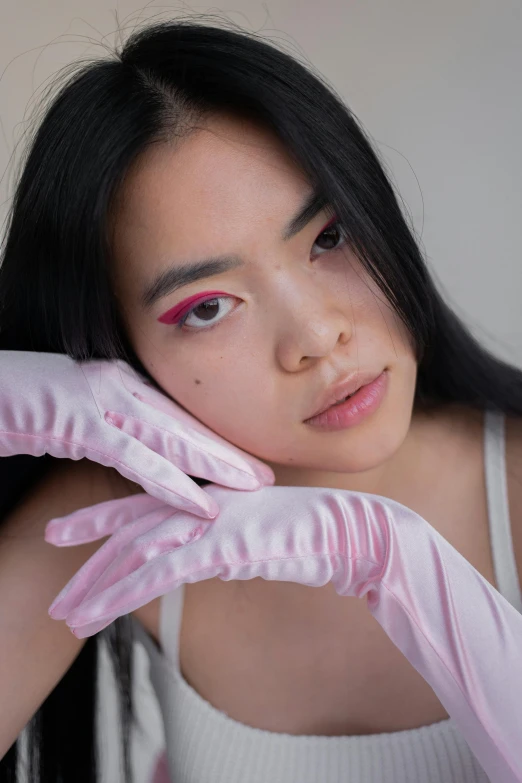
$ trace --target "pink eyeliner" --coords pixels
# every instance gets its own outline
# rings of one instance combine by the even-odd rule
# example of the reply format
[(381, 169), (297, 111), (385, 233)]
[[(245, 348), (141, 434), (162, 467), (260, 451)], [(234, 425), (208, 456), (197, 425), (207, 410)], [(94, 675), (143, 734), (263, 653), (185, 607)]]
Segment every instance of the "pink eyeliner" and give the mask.
[(324, 231), (332, 224), (336, 222), (337, 222), (338, 218), (337, 215), (334, 215), (326, 224), (320, 231), (319, 234), (320, 234)]
[(207, 291), (205, 292), (196, 294), (184, 300), (183, 301), (167, 311), (157, 319), (160, 322), (170, 324), (175, 323), (190, 307), (195, 302), (201, 299), (207, 298), (218, 295), (231, 296), (224, 291)]
[[(220, 291), (209, 291), (196, 294), (186, 299), (166, 312), (157, 319), (159, 322), (169, 324), (176, 323), (194, 303), (200, 299), (206, 298), (219, 295), (224, 296), (230, 296), (226, 292)], [(331, 224), (335, 223), (338, 219), (337, 215), (334, 215), (323, 227), (320, 231), (319, 234), (325, 231)]]

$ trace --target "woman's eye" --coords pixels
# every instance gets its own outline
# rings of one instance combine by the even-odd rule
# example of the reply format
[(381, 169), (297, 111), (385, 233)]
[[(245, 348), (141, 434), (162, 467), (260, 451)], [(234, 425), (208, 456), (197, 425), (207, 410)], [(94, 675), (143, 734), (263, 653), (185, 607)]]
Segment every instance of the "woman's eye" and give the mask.
[[(220, 321), (222, 318), (216, 319), (216, 315), (220, 314), (223, 318), (229, 312), (231, 308), (227, 309), (221, 306), (222, 300), (232, 300), (232, 297), (224, 296), (219, 296), (198, 303), (197, 305), (190, 310), (178, 321), (177, 326), (180, 328), (184, 326), (189, 318), (195, 316), (199, 321), (207, 324), (207, 329), (210, 322), (212, 326)], [(201, 330), (205, 328), (204, 326), (189, 323), (188, 325), (196, 330)]]
[[(326, 242), (328, 246), (324, 248), (324, 252), (328, 252), (333, 250), (337, 250), (345, 246), (347, 240), (342, 230), (339, 222), (335, 222), (322, 231), (315, 241), (314, 246), (322, 238), (326, 238)], [(322, 253), (318, 253), (317, 255), (322, 255)]]
[[(217, 324), (231, 311), (231, 307), (223, 307), (221, 303), (225, 300), (231, 301), (233, 297), (225, 296), (218, 296), (201, 302), (187, 312), (176, 324), (180, 329), (186, 325), (191, 329), (195, 331), (205, 331)], [(326, 241), (327, 246), (323, 248), (323, 252), (335, 251), (344, 247), (347, 241), (339, 222), (335, 222), (322, 231), (314, 242), (314, 245)], [(189, 323), (190, 318), (195, 318), (199, 323)], [(315, 253), (316, 257), (323, 253)]]

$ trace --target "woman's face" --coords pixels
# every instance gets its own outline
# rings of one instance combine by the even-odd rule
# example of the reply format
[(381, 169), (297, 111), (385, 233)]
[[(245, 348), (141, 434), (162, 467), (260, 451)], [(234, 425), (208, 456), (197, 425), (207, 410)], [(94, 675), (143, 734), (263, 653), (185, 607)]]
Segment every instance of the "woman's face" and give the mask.
[[(150, 147), (130, 171), (114, 212), (114, 282), (130, 340), (143, 365), (171, 398), (220, 436), (272, 466), (278, 484), (326, 485), (332, 481), (331, 473), (345, 474), (378, 476), (406, 438), (411, 419), (417, 369), (409, 334), (380, 291), (345, 244), (342, 232), (332, 226), (322, 233), (334, 214), (323, 207), (290, 238), (283, 239), (283, 232), (311, 189), (276, 137), (248, 121), (223, 116), (210, 120), (175, 145), (159, 144)], [(357, 369), (377, 373), (388, 369), (388, 389), (379, 409), (356, 426), (334, 432), (317, 429), (304, 422), (318, 408), (320, 394), (342, 377)], [(142, 298), (159, 276), (171, 269), (178, 274), (184, 265), (223, 255), (237, 260), (238, 264), (198, 280), (179, 279), (177, 288), (157, 287), (147, 307)], [(218, 299), (206, 307), (196, 300), (182, 307), (181, 323), (172, 309), (196, 295), (201, 300)], [(170, 311), (169, 324), (157, 320)]]

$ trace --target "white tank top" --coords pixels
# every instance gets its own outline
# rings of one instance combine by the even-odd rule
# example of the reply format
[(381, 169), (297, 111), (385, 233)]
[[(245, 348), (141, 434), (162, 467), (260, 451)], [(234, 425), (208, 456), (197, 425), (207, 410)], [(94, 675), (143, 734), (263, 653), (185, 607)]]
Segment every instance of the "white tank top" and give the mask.
[[(137, 638), (144, 645), (150, 660), (149, 676), (158, 700), (163, 720), (169, 771), (172, 783), (485, 783), (489, 780), (451, 718), (415, 729), (361, 736), (299, 736), (263, 730), (240, 723), (207, 702), (184, 680), (179, 667), (179, 635), (183, 606), (184, 584), (161, 599), (160, 620), (160, 639), (163, 653), (138, 621), (134, 621)], [(488, 411), (485, 416), (485, 472), (492, 555), (499, 592), (522, 614), (522, 596), (513, 549), (509, 516), (505, 459), (504, 414)]]

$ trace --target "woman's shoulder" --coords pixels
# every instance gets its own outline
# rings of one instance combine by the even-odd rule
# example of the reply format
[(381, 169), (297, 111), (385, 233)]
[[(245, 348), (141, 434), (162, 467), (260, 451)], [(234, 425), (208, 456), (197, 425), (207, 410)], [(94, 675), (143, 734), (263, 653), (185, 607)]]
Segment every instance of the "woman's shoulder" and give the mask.
[[(61, 589), (81, 566), (103, 543), (105, 539), (69, 547), (57, 547), (45, 541), (45, 529), (50, 519), (66, 516), (76, 511), (102, 502), (135, 494), (143, 490), (122, 476), (115, 470), (85, 459), (78, 460), (54, 459), (43, 474), (29, 482), (13, 508), (1, 518), (1, 531), (12, 547), (16, 547), (20, 557), (24, 559), (24, 552), (28, 552), (29, 560), (37, 549), (40, 566), (39, 579), (51, 582)], [(6, 542), (1, 551), (8, 546)]]
[(45, 541), (45, 528), (49, 520), (106, 500), (126, 496), (140, 489), (114, 471), (86, 460), (73, 461), (61, 458), (34, 481), (28, 481), (15, 506), (2, 515), (0, 534), (0, 588), (2, 623), (2, 665), (0, 669), (0, 699), (6, 707), (0, 714), (0, 757), (5, 753), (25, 725), (70, 666), (85, 642), (76, 638), (64, 622), (51, 619), (47, 609), (65, 585), (102, 544), (103, 540), (70, 547), (55, 547)]
[(43, 473), (27, 483), (27, 487), (14, 507), (2, 520), (2, 526), (7, 525), (19, 533), (33, 537), (43, 537), (47, 523), (50, 519), (67, 515), (77, 510), (108, 500), (144, 492), (141, 487), (122, 476), (114, 469), (103, 466), (87, 459), (73, 460), (65, 459), (54, 459)]
[(101, 502), (143, 492), (142, 487), (123, 476), (116, 469), (102, 465), (86, 458), (75, 460), (65, 459), (55, 459), (43, 480), (41, 490), (55, 496), (57, 501), (60, 496), (59, 489), (66, 486), (75, 492), (69, 496), (68, 502), (80, 508)]
[(45, 527), (51, 519), (65, 516), (79, 510), (107, 501), (126, 497), (144, 492), (143, 488), (120, 474), (117, 470), (87, 459), (73, 460), (63, 458), (53, 460), (43, 475), (31, 483), (14, 508), (2, 521), (2, 531), (11, 533), (19, 542), (19, 548), (37, 546), (41, 550), (42, 566), (45, 560), (52, 564), (53, 580), (58, 586), (57, 593), (86, 561), (102, 546), (107, 538), (71, 547), (55, 547), (45, 541)]
[(506, 478), (508, 497), (508, 503), (511, 526), (511, 531), (520, 584), (522, 588), (522, 416), (506, 416), (505, 422), (506, 456)]
[[(75, 461), (59, 458), (49, 470), (38, 489), (40, 503), (46, 508), (46, 522), (55, 517), (64, 516), (80, 509), (110, 500), (127, 497), (133, 494), (140, 494), (145, 491), (140, 485), (121, 475), (117, 470), (86, 459)], [(156, 599), (137, 609), (132, 613), (155, 639), (159, 639), (159, 599)], [(106, 539), (73, 548), (79, 550), (86, 549), (85, 560), (92, 555)], [(93, 551), (88, 551), (86, 547), (92, 547)]]

